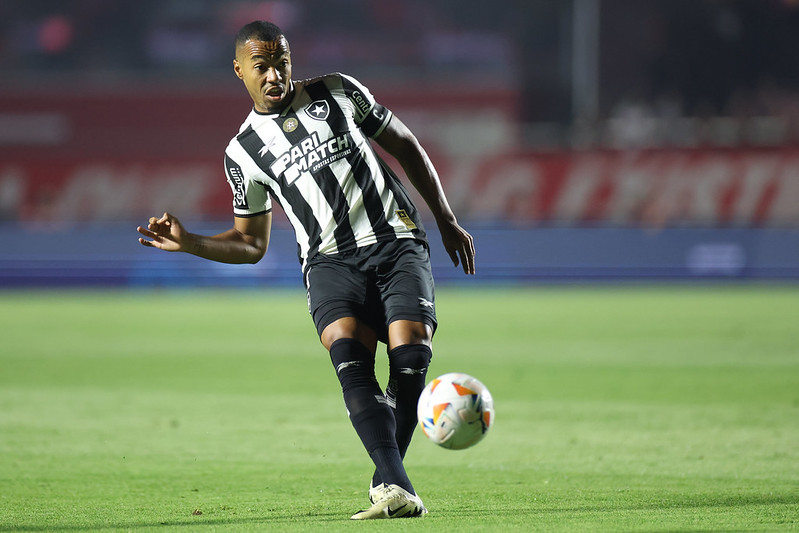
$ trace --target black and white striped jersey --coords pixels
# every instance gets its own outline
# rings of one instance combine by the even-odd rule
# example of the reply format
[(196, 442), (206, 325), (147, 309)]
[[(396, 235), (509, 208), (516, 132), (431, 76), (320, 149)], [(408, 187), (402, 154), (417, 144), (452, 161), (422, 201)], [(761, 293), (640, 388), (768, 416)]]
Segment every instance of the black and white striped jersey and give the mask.
[(279, 114), (264, 114), (252, 111), (226, 149), (225, 156), (226, 175), (233, 192), (233, 210), (236, 217), (256, 216), (270, 211), (273, 200), (281, 205), (294, 229), (298, 245), (299, 259), (304, 268), (308, 260), (318, 254), (333, 254), (377, 243), (403, 238), (426, 239), (418, 212), (398, 178), (374, 150), (368, 139), (378, 137), (391, 119), (392, 113), (377, 102), (367, 88), (351, 77), (341, 74), (330, 74), (321, 77), (295, 82), (292, 102)]

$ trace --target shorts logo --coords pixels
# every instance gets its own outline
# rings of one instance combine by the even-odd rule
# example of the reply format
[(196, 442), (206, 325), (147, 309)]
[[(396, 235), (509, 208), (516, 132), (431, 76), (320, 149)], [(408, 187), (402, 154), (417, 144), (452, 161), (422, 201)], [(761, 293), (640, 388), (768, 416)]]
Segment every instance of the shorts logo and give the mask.
[(305, 108), (305, 112), (313, 119), (322, 121), (327, 119), (330, 110), (328, 102), (324, 100), (318, 100), (313, 102)]
[(288, 133), (292, 132), (296, 130), (298, 126), (298, 120), (292, 117), (285, 120), (282, 127), (283, 131)]

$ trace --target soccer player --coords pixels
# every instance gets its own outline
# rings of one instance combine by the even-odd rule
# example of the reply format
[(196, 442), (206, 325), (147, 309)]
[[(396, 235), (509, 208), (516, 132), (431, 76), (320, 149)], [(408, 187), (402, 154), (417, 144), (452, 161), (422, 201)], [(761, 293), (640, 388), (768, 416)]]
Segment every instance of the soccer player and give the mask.
[[(434, 167), (414, 135), (391, 111), (375, 101), (369, 90), (352, 77), (338, 73), (294, 82), (289, 44), (281, 29), (269, 22), (258, 21), (245, 25), (236, 36), (234, 72), (241, 79), (255, 106), (225, 150), (225, 170), (233, 195), (234, 227), (214, 237), (189, 233), (175, 216), (169, 213), (150, 218), (147, 227), (138, 227), (140, 244), (168, 251), (178, 251), (225, 263), (257, 263), (266, 253), (270, 238), (272, 200), (280, 204), (294, 228), (310, 312), (323, 345), (327, 349), (341, 385), (349, 418), (376, 467), (369, 491), (371, 507), (352, 516), (353, 520), (424, 515), (427, 511), (407, 475), (402, 462), (417, 423), (416, 402), (424, 387), (436, 325), (434, 288), (426, 236), (419, 214), (399, 179), (374, 151), (370, 138), (395, 157), (434, 215), (445, 247), (456, 268), (460, 262), (465, 274), (475, 274), (473, 238), (459, 225), (447, 201)], [(389, 362), (389, 379), (384, 393), (374, 375), (375, 357), (378, 342), (386, 343)]]

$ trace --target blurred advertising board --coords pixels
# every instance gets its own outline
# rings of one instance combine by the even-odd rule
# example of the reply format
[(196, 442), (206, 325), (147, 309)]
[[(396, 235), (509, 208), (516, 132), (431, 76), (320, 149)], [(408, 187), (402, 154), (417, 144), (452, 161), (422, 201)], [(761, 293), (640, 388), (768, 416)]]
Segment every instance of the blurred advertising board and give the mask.
[[(492, 153), (466, 158), (437, 151), (434, 156), (450, 199), (460, 218), (483, 221), (507, 221), (524, 224), (602, 224), (655, 227), (672, 226), (791, 226), (799, 223), (799, 150), (656, 150), (644, 152), (571, 152), (543, 154), (517, 151)], [(4, 157), (0, 162), (0, 213), (1, 219), (45, 223), (136, 219), (167, 210), (209, 220), (231, 217), (231, 198), (219, 156), (100, 157), (86, 156), (50, 158)]]
[[(625, 150), (537, 151), (520, 147), (514, 94), (463, 95), (453, 100), (451, 91), (417, 97), (398, 92), (383, 99), (417, 134), (437, 166), (450, 201), (460, 219), (524, 225), (605, 225), (655, 227), (782, 227), (799, 225), (799, 148), (757, 147)], [(0, 95), (0, 219), (47, 224), (80, 221), (136, 220), (168, 210), (183, 216), (214, 220), (231, 217), (231, 197), (222, 169), (222, 151), (249, 110), (248, 97), (237, 88), (196, 93), (183, 90), (61, 95), (30, 94)]]

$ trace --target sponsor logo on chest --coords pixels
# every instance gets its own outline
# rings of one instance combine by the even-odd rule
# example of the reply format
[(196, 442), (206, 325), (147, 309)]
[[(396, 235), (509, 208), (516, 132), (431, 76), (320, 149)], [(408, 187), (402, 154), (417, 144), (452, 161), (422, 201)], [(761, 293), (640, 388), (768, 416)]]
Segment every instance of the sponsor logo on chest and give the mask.
[(352, 152), (354, 145), (353, 138), (347, 133), (343, 134), (324, 141), (320, 140), (317, 132), (312, 132), (277, 157), (269, 168), (277, 178), (282, 174), (288, 185), (292, 184), (305, 172), (315, 173), (328, 166), (334, 162), (347, 156)]

